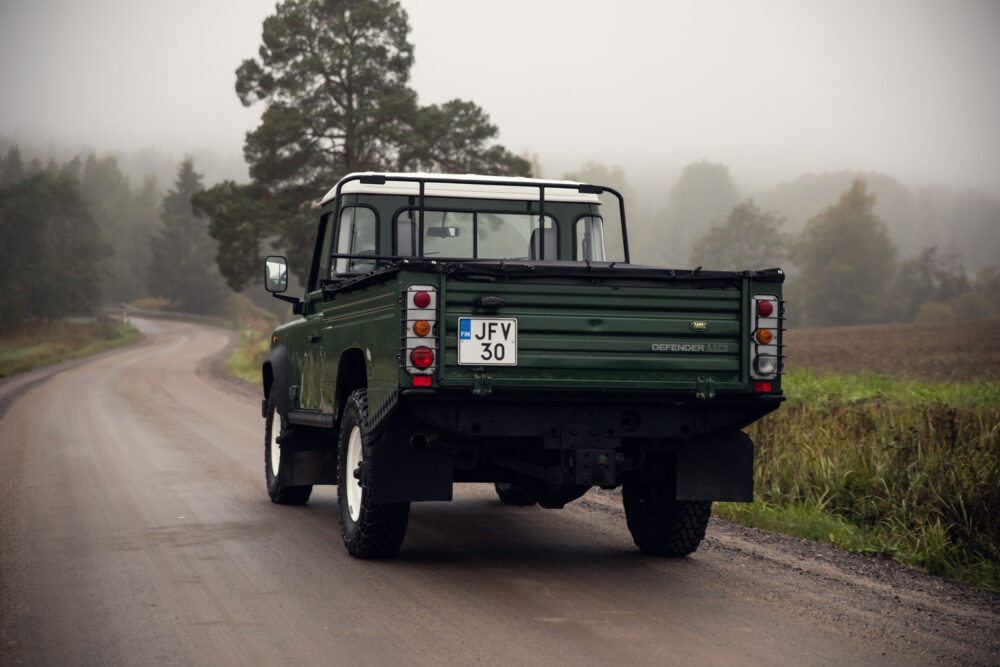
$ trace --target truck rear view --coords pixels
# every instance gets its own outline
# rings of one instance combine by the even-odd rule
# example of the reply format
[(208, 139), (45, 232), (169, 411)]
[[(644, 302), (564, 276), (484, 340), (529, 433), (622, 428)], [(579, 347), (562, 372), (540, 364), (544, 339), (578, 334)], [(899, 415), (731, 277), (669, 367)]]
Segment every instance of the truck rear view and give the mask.
[[(753, 445), (741, 429), (778, 407), (781, 401), (782, 272), (680, 270), (630, 265), (623, 200), (611, 189), (581, 183), (417, 174), (354, 174), (343, 179), (323, 200), (314, 257), (304, 298), (285, 297), (302, 317), (275, 330), (272, 354), (264, 366), (265, 470), (270, 497), (278, 503), (305, 503), (313, 484), (337, 483), (343, 536), (349, 552), (358, 557), (386, 557), (400, 550), (411, 501), (450, 500), (454, 482), (492, 483), (502, 503), (561, 508), (593, 487), (621, 488), (628, 525), (637, 547), (650, 554), (681, 557), (695, 550), (703, 537), (713, 500), (752, 501)], [(288, 281), (283, 258), (268, 258), (268, 288), (279, 292)], [(599, 193), (618, 196), (617, 229), (606, 229)], [(619, 261), (607, 261), (605, 246), (613, 240), (621, 247)]]

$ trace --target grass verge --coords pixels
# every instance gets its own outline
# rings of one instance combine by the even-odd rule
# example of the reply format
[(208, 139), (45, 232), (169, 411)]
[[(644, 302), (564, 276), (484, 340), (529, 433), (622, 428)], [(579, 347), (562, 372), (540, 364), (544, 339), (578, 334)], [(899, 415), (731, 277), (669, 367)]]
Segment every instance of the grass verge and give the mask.
[(226, 361), (226, 370), (229, 375), (247, 381), (259, 387), (262, 383), (261, 370), (263, 363), (270, 352), (270, 335), (271, 329), (266, 323), (260, 326), (246, 326), (241, 330), (240, 339)]
[(0, 340), (0, 378), (44, 366), (97, 353), (108, 349), (134, 343), (139, 337), (139, 331), (133, 325), (109, 319), (103, 319), (92, 325), (79, 325), (55, 322), (37, 325), (4, 335)]
[(756, 444), (754, 504), (716, 503), (717, 515), (743, 524), (830, 543), (852, 551), (886, 556), (936, 575), (949, 577), (987, 590), (1000, 591), (1000, 381), (955, 383), (892, 379), (880, 376), (817, 374), (798, 370), (787, 375), (783, 383), (788, 399), (786, 406), (747, 429)]

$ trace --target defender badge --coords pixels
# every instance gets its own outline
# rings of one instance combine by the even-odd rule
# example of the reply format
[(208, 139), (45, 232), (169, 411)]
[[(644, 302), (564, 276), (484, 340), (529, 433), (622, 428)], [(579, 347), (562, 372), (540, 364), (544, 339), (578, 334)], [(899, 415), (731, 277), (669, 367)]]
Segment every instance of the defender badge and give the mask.
[(691, 321), (689, 327), (694, 331), (703, 332), (708, 330), (709, 326), (707, 322), (703, 321)]

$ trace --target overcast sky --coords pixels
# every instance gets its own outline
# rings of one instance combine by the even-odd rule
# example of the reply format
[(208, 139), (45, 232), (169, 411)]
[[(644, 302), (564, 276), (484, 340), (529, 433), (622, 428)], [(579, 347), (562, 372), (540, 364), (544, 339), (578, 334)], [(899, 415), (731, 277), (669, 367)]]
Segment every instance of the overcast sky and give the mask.
[[(405, 0), (416, 57), (411, 83), (424, 104), (462, 97), (480, 104), (501, 129), (501, 140), (510, 150), (535, 152), (553, 178), (591, 158), (624, 167), (631, 179), (642, 181), (642, 173), (671, 172), (698, 158), (725, 163), (739, 183), (756, 188), (803, 173), (845, 168), (884, 171), (915, 185), (933, 183), (1000, 190), (1000, 2), (951, 0), (707, 1)], [(0, 135), (24, 143), (86, 145), (99, 150), (134, 150), (149, 146), (180, 153), (207, 148), (238, 159), (245, 132), (256, 125), (262, 107), (242, 108), (232, 88), (240, 60), (257, 54), (263, 18), (273, 11), (274, 0), (0, 0)]]

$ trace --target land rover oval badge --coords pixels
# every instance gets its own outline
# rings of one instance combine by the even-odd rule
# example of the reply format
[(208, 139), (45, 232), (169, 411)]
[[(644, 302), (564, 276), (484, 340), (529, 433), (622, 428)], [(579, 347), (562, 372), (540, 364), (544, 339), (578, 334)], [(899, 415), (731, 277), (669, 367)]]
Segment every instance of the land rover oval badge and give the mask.
[(688, 325), (693, 331), (702, 332), (707, 331), (709, 327), (708, 323), (704, 321), (693, 321)]

